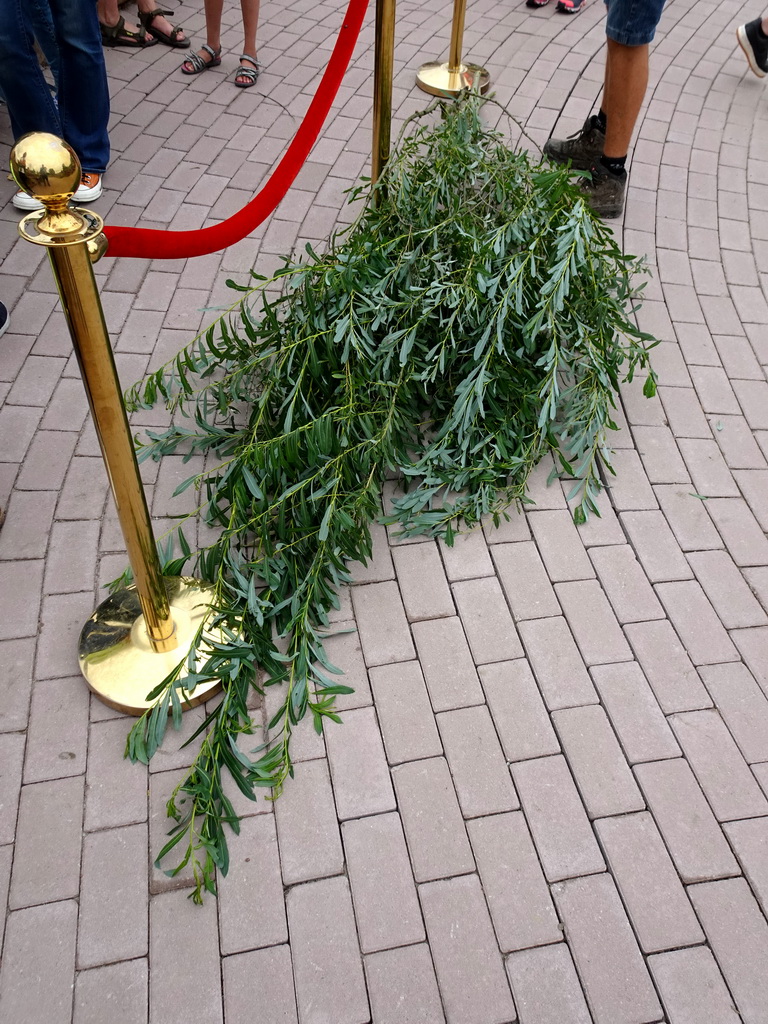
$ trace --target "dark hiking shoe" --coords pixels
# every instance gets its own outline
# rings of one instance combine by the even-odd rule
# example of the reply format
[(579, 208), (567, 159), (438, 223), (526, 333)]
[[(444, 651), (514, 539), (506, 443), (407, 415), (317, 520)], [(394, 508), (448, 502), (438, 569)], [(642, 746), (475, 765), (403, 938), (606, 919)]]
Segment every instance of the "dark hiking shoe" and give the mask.
[(603, 152), (605, 134), (597, 125), (597, 119), (594, 114), (586, 119), (583, 129), (564, 140), (549, 138), (543, 149), (543, 153), (552, 161), (559, 163), (570, 162), (573, 168), (577, 169), (588, 170), (599, 160)]
[(583, 179), (580, 183), (580, 187), (593, 212), (601, 218), (617, 218), (623, 213), (626, 187), (628, 176), (625, 170), (618, 176), (609, 171), (598, 162), (590, 168), (591, 179)]
[(756, 20), (741, 26), (737, 30), (737, 39), (747, 58), (751, 70), (759, 77), (766, 77), (768, 73), (768, 41), (762, 38), (760, 30), (762, 19), (758, 17)]

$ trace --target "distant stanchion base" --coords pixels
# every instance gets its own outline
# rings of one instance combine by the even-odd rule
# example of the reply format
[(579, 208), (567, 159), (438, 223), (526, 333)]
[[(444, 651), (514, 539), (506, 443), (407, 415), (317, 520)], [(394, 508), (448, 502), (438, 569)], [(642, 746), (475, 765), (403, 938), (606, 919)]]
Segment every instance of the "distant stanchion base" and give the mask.
[[(212, 611), (213, 587), (191, 577), (164, 577), (177, 643), (173, 650), (157, 653), (152, 649), (135, 585), (117, 592), (105, 600), (86, 623), (80, 635), (79, 654), (80, 668), (91, 690), (108, 706), (131, 715), (141, 715), (154, 702), (147, 702), (146, 697), (178, 664), (186, 659), (201, 627)], [(190, 694), (180, 693), (184, 710), (192, 708), (213, 696), (221, 689), (220, 681), (200, 682)], [(195, 671), (199, 671), (208, 656), (204, 642), (197, 651)], [(227, 638), (217, 630), (205, 631), (204, 637), (225, 643)], [(185, 665), (180, 675), (189, 674)]]
[(481, 94), (485, 94), (490, 86), (490, 74), (485, 68), (472, 64), (460, 64), (458, 69), (451, 69), (448, 63), (430, 62), (422, 66), (416, 74), (417, 85), (425, 92), (438, 96), (454, 96), (466, 89), (478, 88)]

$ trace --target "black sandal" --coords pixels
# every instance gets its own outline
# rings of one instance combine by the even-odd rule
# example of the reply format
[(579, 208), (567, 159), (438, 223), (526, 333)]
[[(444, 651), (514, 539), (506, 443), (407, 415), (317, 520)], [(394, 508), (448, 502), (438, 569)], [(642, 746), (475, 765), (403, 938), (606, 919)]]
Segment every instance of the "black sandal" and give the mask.
[[(190, 54), (181, 65), (181, 72), (187, 75), (196, 75), (210, 68), (215, 67), (221, 64), (221, 47), (215, 50), (207, 44), (202, 44), (201, 49), (205, 51), (210, 55), (211, 59), (207, 61), (196, 52)], [(188, 62), (192, 67), (189, 71), (183, 66)]]
[(152, 23), (156, 17), (165, 16), (169, 16), (174, 12), (158, 8), (148, 12), (138, 11), (138, 17), (141, 24), (147, 32), (157, 40), (169, 46), (176, 48), (189, 48), (191, 39), (187, 38), (180, 40), (178, 37), (183, 30), (180, 26), (174, 26), (169, 34), (153, 27)]
[(109, 26), (100, 22), (102, 45), (106, 47), (122, 47), (141, 48), (156, 45), (157, 39), (148, 37), (143, 24), (137, 33), (126, 28), (124, 18), (120, 16), (118, 22), (113, 26)]
[[(242, 88), (249, 88), (256, 84), (261, 71), (261, 64), (256, 58), (246, 54), (241, 54), (239, 60), (246, 60), (254, 64), (254, 68), (246, 67), (240, 64), (235, 74), (235, 86)], [(238, 77), (248, 79), (242, 82), (237, 81)]]

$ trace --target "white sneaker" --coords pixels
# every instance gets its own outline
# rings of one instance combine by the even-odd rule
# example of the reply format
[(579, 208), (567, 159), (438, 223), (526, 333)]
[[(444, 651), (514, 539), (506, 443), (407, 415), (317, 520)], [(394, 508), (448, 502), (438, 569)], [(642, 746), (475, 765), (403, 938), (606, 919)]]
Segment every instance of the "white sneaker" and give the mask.
[(12, 197), (12, 204), (18, 209), (25, 211), (34, 211), (43, 209), (43, 204), (38, 200), (34, 198), (25, 192), (20, 190)]
[[(81, 183), (72, 199), (75, 204), (94, 201), (101, 196), (103, 189), (101, 175), (97, 172), (86, 172), (82, 174)], [(19, 191), (13, 196), (12, 203), (18, 209), (26, 211), (34, 211), (43, 209), (43, 203), (23, 191)]]

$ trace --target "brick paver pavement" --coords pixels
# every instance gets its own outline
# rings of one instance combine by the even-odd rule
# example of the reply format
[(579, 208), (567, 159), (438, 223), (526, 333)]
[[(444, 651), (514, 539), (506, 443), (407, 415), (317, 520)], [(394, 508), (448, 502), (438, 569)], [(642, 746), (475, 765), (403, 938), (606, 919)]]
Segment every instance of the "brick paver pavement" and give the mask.
[[(0, 504), (8, 511), (0, 542), (0, 886), (3, 908), (0, 1019), (28, 1024), (365, 1024), (654, 1024), (768, 1023), (768, 328), (768, 93), (736, 49), (735, 26), (761, 13), (741, 0), (669, 0), (652, 52), (651, 81), (633, 149), (629, 199), (616, 233), (627, 251), (646, 254), (654, 270), (638, 322), (662, 340), (655, 357), (662, 384), (657, 399), (643, 400), (636, 383), (623, 388), (614, 482), (601, 500), (604, 516), (576, 530), (560, 486), (545, 487), (546, 465), (533, 476), (534, 507), (501, 526), (460, 538), (453, 550), (431, 541), (400, 545), (378, 529), (375, 554), (336, 618), (359, 629), (330, 643), (357, 692), (341, 700), (347, 723), (319, 738), (302, 725), (296, 736), (296, 775), (277, 804), (249, 805), (219, 897), (198, 909), (187, 900), (189, 876), (171, 880), (150, 866), (166, 829), (162, 806), (190, 755), (175, 735), (147, 771), (121, 759), (128, 722), (90, 697), (77, 671), (75, 639), (103, 584), (122, 569), (124, 556), (82, 390), (43, 251), (17, 239), (11, 183), (2, 184), (0, 297), (11, 309), (12, 327), (0, 344)], [(97, 209), (112, 223), (195, 229), (236, 211), (267, 177), (307, 105), (341, 22), (341, 0), (264, 1), (259, 35), (264, 74), (255, 90), (232, 88), (240, 11), (227, 3), (224, 65), (197, 78), (182, 78), (175, 50), (108, 50), (114, 156)], [(323, 243), (334, 225), (350, 218), (342, 195), (370, 160), (372, 11), (328, 125), (285, 204), (251, 237), (226, 252), (189, 261), (109, 260), (95, 266), (123, 382), (130, 383), (173, 353), (227, 298), (225, 277), (270, 271), (291, 246)], [(595, 1), (577, 19), (487, 0), (469, 3), (464, 53), (490, 68), (496, 91), (536, 141), (577, 129), (600, 93), (604, 7)], [(448, 53), (449, 0), (399, 0), (394, 101), (397, 121), (425, 104), (413, 81), (418, 64)], [(142, 470), (158, 530), (185, 502), (171, 493), (189, 468), (169, 460)], [(175, 13), (195, 39), (202, 40), (202, 2), (189, 0)], [(3, 153), (10, 143), (7, 115), (0, 107)], [(184, 735), (202, 719), (199, 709), (185, 716)], [(143, 413), (136, 427), (160, 421)]]

